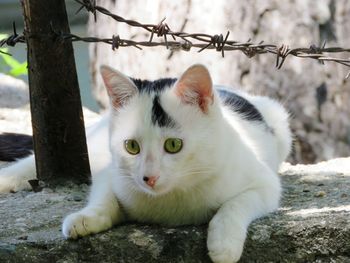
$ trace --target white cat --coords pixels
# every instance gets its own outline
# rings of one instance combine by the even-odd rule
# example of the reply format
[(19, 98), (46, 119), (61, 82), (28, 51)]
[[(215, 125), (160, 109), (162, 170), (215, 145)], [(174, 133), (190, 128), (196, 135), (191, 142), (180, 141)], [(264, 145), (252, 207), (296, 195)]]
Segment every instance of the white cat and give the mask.
[[(248, 226), (252, 220), (276, 209), (281, 195), (281, 187), (277, 172), (279, 166), (289, 153), (291, 146), (291, 134), (288, 122), (288, 114), (280, 104), (266, 97), (252, 96), (242, 92), (225, 89), (216, 85), (214, 89), (208, 69), (201, 65), (193, 65), (178, 79), (161, 79), (153, 82), (131, 79), (121, 73), (106, 66), (100, 68), (112, 105), (110, 112), (95, 125), (87, 130), (87, 139), (93, 180), (88, 204), (82, 210), (69, 215), (64, 220), (62, 228), (65, 237), (73, 239), (106, 230), (119, 223), (130, 220), (149, 223), (157, 223), (171, 226), (209, 222), (207, 245), (211, 259), (217, 263), (238, 261), (241, 256)], [(30, 156), (5, 169), (0, 170), (0, 191), (18, 190), (28, 187), (26, 180), (35, 177), (34, 158)]]

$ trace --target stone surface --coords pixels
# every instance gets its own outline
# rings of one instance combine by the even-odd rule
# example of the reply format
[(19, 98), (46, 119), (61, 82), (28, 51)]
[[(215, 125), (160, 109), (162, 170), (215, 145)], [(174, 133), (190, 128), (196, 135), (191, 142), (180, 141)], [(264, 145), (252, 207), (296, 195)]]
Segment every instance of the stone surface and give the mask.
[[(64, 240), (60, 230), (62, 219), (65, 215), (83, 207), (85, 202), (80, 197), (87, 195), (88, 188), (86, 185), (76, 186), (70, 185), (63, 188), (53, 189), (44, 189), (41, 193), (23, 192), (0, 195), (0, 262), (141, 262), (210, 262), (206, 248), (206, 225), (171, 228), (155, 225), (142, 225), (133, 223), (116, 226), (111, 230), (75, 241)], [(281, 168), (281, 175), (284, 191), (280, 209), (266, 217), (254, 221), (249, 228), (243, 256), (240, 262), (350, 262), (350, 158), (344, 158), (314, 165), (302, 165), (294, 166), (286, 164)]]
[[(276, 57), (271, 54), (265, 54), (248, 59), (242, 52), (226, 52), (223, 59), (219, 51), (207, 50), (199, 53), (194, 49), (189, 52), (173, 52), (164, 48), (145, 48), (141, 51), (133, 47), (127, 48), (122, 47), (114, 51), (104, 43), (90, 45), (91, 70), (94, 92), (101, 105), (106, 106), (108, 101), (99, 73), (99, 66), (104, 63), (113, 66), (130, 76), (149, 79), (178, 76), (193, 63), (203, 63), (209, 68), (215, 83), (239, 87), (257, 94), (266, 94), (283, 102), (291, 114), (291, 122), (295, 135), (295, 150), (289, 161), (296, 163), (311, 163), (350, 155), (350, 106), (350, 81), (343, 80), (350, 69), (335, 63), (321, 64), (313, 60), (288, 57), (280, 71), (275, 68)], [(327, 47), (333, 46), (350, 47), (349, 31), (350, 0), (320, 0), (316, 1), (294, 0), (260, 0), (214, 1), (189, 0), (169, 1), (146, 1), (141, 0), (129, 1), (97, 0), (98, 4), (123, 17), (145, 23), (157, 24), (166, 16), (166, 22), (173, 31), (182, 31), (192, 33), (225, 34), (230, 31), (229, 39), (245, 42), (249, 39), (256, 43), (263, 41), (278, 45), (285, 44), (292, 48), (301, 47), (308, 47), (312, 44), (319, 46), (327, 39)], [(119, 33), (121, 38), (142, 41), (148, 40), (149, 36), (143, 30), (114, 21), (99, 13), (96, 24), (90, 16), (89, 35), (108, 38)], [(156, 42), (164, 39), (155, 37)], [(343, 58), (349, 58), (344, 53)]]
[(29, 103), (29, 91), (28, 86), (23, 80), (15, 78), (5, 74), (1, 73), (0, 74), (0, 108), (17, 108), (25, 105)]

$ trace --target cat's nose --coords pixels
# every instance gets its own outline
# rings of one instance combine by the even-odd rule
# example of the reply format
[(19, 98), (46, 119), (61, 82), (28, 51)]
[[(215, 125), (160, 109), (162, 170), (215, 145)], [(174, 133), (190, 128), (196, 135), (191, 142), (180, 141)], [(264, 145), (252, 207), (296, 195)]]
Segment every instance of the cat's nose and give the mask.
[(153, 188), (156, 182), (159, 178), (159, 176), (144, 176), (143, 179), (146, 183), (148, 185)]

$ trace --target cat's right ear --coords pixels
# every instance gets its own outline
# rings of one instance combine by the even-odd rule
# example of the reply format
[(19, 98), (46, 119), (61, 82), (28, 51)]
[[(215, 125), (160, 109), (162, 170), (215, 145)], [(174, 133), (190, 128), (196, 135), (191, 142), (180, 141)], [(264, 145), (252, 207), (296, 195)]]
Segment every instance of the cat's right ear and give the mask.
[(105, 85), (112, 104), (114, 108), (118, 108), (125, 104), (126, 102), (138, 92), (137, 88), (130, 78), (129, 78), (122, 73), (106, 65), (102, 65), (100, 68), (100, 72)]
[(213, 92), (213, 86), (210, 74), (208, 70), (205, 66), (199, 64), (195, 64), (187, 69), (178, 80), (175, 85), (176, 93), (181, 99), (184, 103), (189, 104), (196, 105), (200, 108), (203, 113), (207, 113), (209, 107), (213, 102), (214, 95)]

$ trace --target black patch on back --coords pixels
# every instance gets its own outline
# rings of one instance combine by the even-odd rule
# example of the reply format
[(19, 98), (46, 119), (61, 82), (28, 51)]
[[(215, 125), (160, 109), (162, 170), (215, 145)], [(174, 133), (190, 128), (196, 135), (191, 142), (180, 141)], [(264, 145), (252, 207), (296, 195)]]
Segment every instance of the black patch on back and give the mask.
[(246, 99), (233, 92), (225, 90), (219, 89), (218, 90), (219, 94), (225, 105), (228, 105), (231, 109), (232, 110), (240, 114), (241, 115), (243, 119), (251, 121), (259, 121), (264, 122), (264, 118), (263, 117), (256, 107)]
[(174, 85), (177, 79), (173, 78), (164, 78), (153, 81), (144, 80), (136, 79), (131, 78), (131, 79), (134, 83), (138, 89), (140, 93), (159, 93), (168, 88)]
[(174, 127), (175, 125), (175, 121), (165, 112), (160, 103), (159, 99), (159, 95), (155, 95), (154, 99), (153, 100), (152, 113), (151, 118), (152, 122), (154, 125), (158, 125), (160, 127)]
[(0, 160), (9, 162), (14, 161), (17, 159), (23, 158), (31, 154), (32, 154), (33, 149), (33, 145), (32, 136), (22, 134), (8, 133), (2, 133), (4, 134), (0, 134)]

